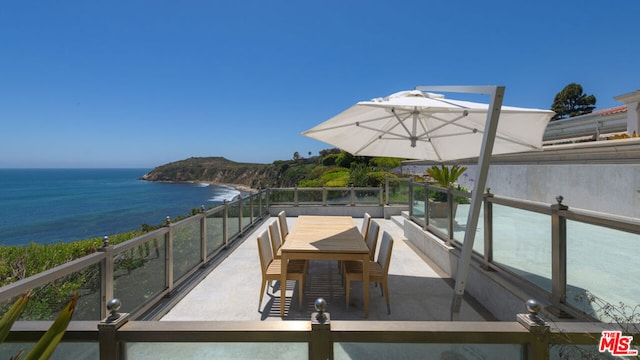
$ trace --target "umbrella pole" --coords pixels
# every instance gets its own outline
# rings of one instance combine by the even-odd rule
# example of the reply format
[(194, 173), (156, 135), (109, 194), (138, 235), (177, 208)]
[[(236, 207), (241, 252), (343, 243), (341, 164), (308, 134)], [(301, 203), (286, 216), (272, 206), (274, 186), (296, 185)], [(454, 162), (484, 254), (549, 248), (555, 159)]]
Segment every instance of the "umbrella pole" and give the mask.
[(505, 86), (475, 87), (443, 87), (417, 87), (416, 89), (423, 91), (442, 91), (461, 92), (487, 94), (491, 95), (491, 100), (489, 105), (481, 149), (478, 161), (476, 180), (472, 193), (472, 197), (467, 222), (461, 256), (458, 263), (455, 279), (456, 279), (455, 288), (451, 305), (451, 320), (455, 321), (459, 320), (461, 306), (465, 290), (473, 247), (482, 200), (482, 195), (486, 184), (495, 137), (497, 130), (499, 117), (505, 90)]
[(491, 157), (501, 108), (504, 94), (504, 87), (495, 87), (495, 91), (491, 97), (491, 101), (489, 107), (481, 151), (478, 161), (476, 182), (473, 190), (471, 203), (467, 221), (462, 252), (457, 268), (455, 290), (451, 308), (451, 320), (455, 321), (459, 320), (461, 306), (469, 270), (474, 241), (476, 233), (482, 199), (483, 192), (486, 185)]

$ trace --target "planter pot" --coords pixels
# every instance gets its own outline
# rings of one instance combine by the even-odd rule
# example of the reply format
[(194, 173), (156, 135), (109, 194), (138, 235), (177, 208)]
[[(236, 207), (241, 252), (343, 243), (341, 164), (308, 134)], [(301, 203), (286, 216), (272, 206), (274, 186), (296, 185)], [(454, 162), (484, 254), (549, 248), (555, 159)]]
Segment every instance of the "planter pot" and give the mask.
[[(443, 202), (435, 201), (429, 199), (429, 216), (432, 218), (448, 218), (448, 206), (447, 202)], [(455, 200), (452, 204), (453, 208), (453, 216), (455, 219), (455, 216), (458, 204)]]

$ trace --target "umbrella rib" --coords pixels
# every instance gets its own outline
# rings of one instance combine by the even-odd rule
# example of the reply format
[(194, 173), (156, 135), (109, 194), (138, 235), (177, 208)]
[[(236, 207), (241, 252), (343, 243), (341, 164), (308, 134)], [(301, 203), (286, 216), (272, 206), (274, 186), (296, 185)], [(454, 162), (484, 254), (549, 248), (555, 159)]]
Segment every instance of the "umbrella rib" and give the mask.
[[(424, 121), (420, 121), (421, 126), (425, 132), (426, 136), (448, 125), (454, 125), (465, 129), (474, 131), (474, 128), (473, 128), (456, 123), (459, 120), (467, 116), (468, 113), (465, 113), (455, 118), (450, 120), (446, 120), (436, 116), (430, 115), (431, 118), (441, 121), (443, 123), (440, 125), (435, 127), (429, 131), (426, 127)], [(420, 120), (425, 120), (424, 118)]]
[[(407, 113), (408, 116), (403, 119), (400, 119), (400, 118), (396, 112), (396, 110), (394, 106), (392, 109), (391, 107), (391, 112), (394, 116), (398, 122), (405, 130), (409, 136), (412, 136), (413, 135), (409, 129), (408, 129), (404, 123), (404, 121), (413, 113)], [(413, 110), (416, 111), (418, 110)]]

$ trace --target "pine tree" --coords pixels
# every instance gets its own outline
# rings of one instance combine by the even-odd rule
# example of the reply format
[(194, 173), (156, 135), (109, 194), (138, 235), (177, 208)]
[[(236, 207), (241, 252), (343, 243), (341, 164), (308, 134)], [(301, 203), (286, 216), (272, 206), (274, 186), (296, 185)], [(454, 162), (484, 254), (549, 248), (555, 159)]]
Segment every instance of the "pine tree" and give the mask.
[(564, 88), (561, 92), (557, 93), (550, 109), (556, 112), (556, 114), (551, 120), (556, 120), (590, 113), (595, 109), (596, 99), (595, 95), (587, 95), (583, 93), (583, 89), (581, 85), (575, 83), (571, 83)]

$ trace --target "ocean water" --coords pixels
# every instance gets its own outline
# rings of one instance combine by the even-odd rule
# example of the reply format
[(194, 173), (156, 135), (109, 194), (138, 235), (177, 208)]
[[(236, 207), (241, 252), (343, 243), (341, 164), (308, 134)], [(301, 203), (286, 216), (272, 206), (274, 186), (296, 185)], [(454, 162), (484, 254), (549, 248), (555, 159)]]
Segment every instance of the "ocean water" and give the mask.
[(196, 183), (157, 183), (138, 180), (151, 169), (0, 169), (0, 245), (26, 245), (31, 242), (42, 243), (68, 242), (140, 229), (142, 224), (156, 225), (162, 223), (166, 216), (174, 217), (187, 214), (195, 208), (214, 206), (238, 196), (242, 192), (229, 187)]

